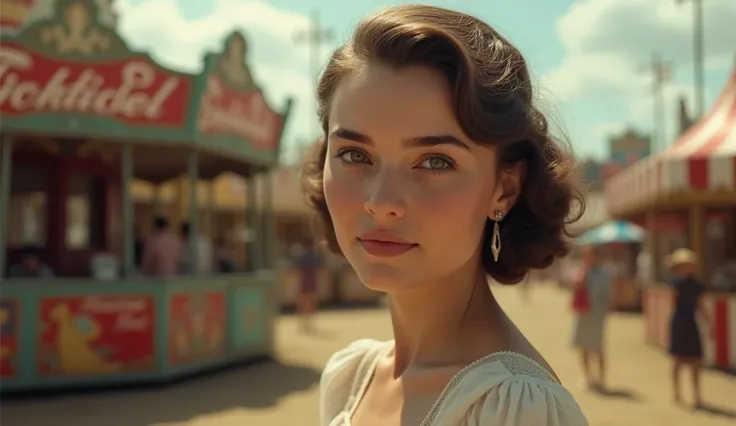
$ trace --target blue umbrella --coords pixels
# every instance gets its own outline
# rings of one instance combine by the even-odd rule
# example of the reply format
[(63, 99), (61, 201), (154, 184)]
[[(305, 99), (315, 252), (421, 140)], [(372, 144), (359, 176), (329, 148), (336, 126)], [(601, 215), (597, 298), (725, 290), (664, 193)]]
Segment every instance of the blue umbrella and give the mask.
[(600, 245), (612, 243), (630, 243), (641, 242), (644, 237), (644, 230), (640, 227), (631, 223), (623, 221), (612, 221), (606, 223), (583, 234), (579, 241), (584, 245)]

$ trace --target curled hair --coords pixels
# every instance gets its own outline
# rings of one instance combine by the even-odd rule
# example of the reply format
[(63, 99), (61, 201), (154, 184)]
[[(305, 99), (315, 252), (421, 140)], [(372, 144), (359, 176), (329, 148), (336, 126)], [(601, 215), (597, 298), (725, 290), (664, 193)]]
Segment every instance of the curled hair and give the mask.
[(491, 255), (492, 220), (487, 220), (482, 241), (482, 260), (485, 271), (497, 282), (509, 284), (521, 281), (530, 269), (541, 269), (550, 266), (556, 257), (568, 254), (568, 225), (580, 218), (584, 209), (584, 199), (576, 184), (577, 163), (572, 155), (548, 130), (547, 119), (535, 104), (533, 90), (527, 66), (520, 52), (485, 23), (469, 15), (436, 7), (416, 5), (404, 5), (389, 8), (360, 22), (350, 41), (333, 53), (318, 86), (319, 116), (324, 133), (302, 170), (302, 184), (308, 202), (318, 213), (325, 242), (332, 251), (339, 253), (333, 225), (323, 192), (323, 171), (326, 159), (329, 104), (336, 87), (343, 77), (369, 63), (379, 63), (395, 67), (424, 66), (441, 72), (450, 85), (455, 117), (468, 137), (476, 143), (495, 146), (498, 151), (499, 169), (526, 162), (526, 176), (517, 202), (501, 222), (502, 249), (498, 261), (494, 262)]

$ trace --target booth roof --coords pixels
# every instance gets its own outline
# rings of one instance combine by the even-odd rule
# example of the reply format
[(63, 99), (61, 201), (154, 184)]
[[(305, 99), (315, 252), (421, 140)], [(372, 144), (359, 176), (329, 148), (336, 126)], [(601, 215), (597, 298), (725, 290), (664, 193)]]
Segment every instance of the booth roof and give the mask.
[(660, 198), (679, 193), (698, 192), (736, 192), (736, 63), (730, 77), (714, 106), (705, 116), (685, 133), (671, 146), (662, 152), (643, 159), (611, 178), (606, 185), (606, 199), (609, 212), (618, 215), (652, 203)]

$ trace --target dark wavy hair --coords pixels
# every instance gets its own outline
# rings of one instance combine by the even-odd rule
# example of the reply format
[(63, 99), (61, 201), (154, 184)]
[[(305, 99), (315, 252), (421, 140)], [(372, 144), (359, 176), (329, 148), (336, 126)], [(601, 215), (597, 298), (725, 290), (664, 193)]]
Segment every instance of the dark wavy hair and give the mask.
[(302, 184), (308, 204), (316, 210), (320, 219), (322, 236), (330, 250), (340, 253), (323, 190), (323, 173), (327, 151), (328, 112), (332, 95), (342, 78), (367, 63), (380, 63), (395, 67), (424, 66), (441, 72), (450, 84), (455, 116), (465, 133), (476, 143), (493, 146), (498, 149), (499, 169), (526, 162), (526, 174), (519, 199), (501, 223), (502, 249), (498, 261), (494, 262), (491, 255), (492, 220), (487, 220), (482, 240), (482, 260), (485, 271), (497, 282), (511, 284), (521, 281), (530, 269), (541, 269), (550, 266), (556, 257), (563, 257), (569, 252), (568, 225), (579, 219), (584, 210), (584, 197), (578, 186), (578, 163), (563, 143), (549, 133), (547, 120), (535, 103), (535, 95), (525, 60), (519, 51), (487, 24), (467, 14), (435, 7), (419, 5), (402, 5), (386, 9), (361, 21), (349, 41), (333, 53), (318, 85), (319, 118), (322, 124), (323, 134), (302, 169)]

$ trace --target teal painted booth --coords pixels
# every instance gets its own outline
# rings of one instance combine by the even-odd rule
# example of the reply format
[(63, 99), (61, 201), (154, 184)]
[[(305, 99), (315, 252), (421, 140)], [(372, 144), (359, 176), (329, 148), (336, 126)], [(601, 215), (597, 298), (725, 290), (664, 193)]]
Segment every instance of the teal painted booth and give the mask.
[[(160, 66), (145, 52), (131, 51), (116, 29), (109, 3), (90, 0), (48, 0), (50, 14), (3, 32), (0, 48), (0, 322), (0, 379), (3, 392), (90, 385), (161, 381), (272, 352), (276, 297), (271, 169), (277, 167), (283, 131), (292, 104), (289, 98), (280, 109), (273, 109), (250, 73), (245, 35), (237, 31), (228, 35), (218, 50), (205, 55), (201, 74), (189, 74)], [(199, 211), (198, 183), (224, 173), (240, 174), (247, 182), (247, 229), (232, 230), (248, 236), (243, 273), (216, 275), (201, 271), (169, 278), (141, 277), (135, 258), (134, 208), (129, 186), (134, 178), (158, 185), (186, 174), (188, 180), (186, 212), (178, 220), (189, 222), (187, 265), (198, 265)], [(83, 244), (70, 237), (71, 223), (87, 214)], [(49, 266), (55, 277), (42, 279), (30, 256)], [(40, 207), (44, 223), (25, 228), (24, 221)], [(101, 255), (108, 264), (106, 274), (92, 272)], [(84, 215), (69, 206), (81, 198), (88, 204)], [(22, 204), (41, 197), (43, 203)], [(28, 244), (36, 245), (29, 255)]]
[(74, 386), (152, 382), (163, 381), (223, 365), (240, 362), (270, 353), (273, 339), (273, 324), (276, 300), (273, 276), (236, 275), (171, 280), (170, 281), (138, 280), (103, 282), (79, 280), (60, 280), (50, 283), (28, 281), (3, 283), (2, 306), (2, 346), (9, 349), (3, 353), (2, 392), (9, 392)]

